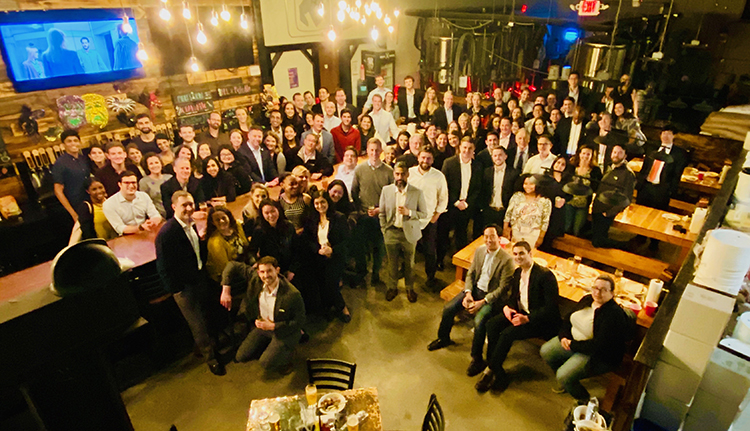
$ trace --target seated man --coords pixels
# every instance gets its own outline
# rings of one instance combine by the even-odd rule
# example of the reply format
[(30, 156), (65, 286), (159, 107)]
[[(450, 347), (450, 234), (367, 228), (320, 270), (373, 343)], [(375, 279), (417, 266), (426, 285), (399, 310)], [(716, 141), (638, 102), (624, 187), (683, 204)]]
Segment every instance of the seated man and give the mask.
[(152, 231), (163, 221), (148, 193), (138, 191), (138, 179), (135, 173), (126, 170), (120, 174), (118, 184), (120, 191), (111, 196), (103, 203), (102, 208), (105, 216), (114, 230), (120, 235), (137, 233), (141, 231)]
[[(635, 174), (627, 165), (627, 154), (624, 144), (615, 144), (612, 148), (610, 157), (612, 164), (606, 168), (606, 172), (596, 191), (596, 197), (593, 202), (591, 213), (592, 217), (592, 246), (599, 248), (626, 248), (627, 243), (609, 238), (609, 230), (618, 214), (630, 205), (636, 182)], [(610, 201), (604, 197), (607, 192), (614, 192), (623, 195), (624, 199)]]
[(461, 310), (465, 309), (474, 316), (475, 325), (471, 353), (472, 361), (466, 373), (470, 376), (474, 376), (481, 372), (486, 366), (483, 356), (483, 352), (486, 333), (486, 323), (493, 315), (493, 304), (497, 303), (502, 304), (508, 300), (509, 293), (508, 284), (514, 271), (514, 266), (511, 258), (506, 252), (500, 249), (500, 238), (501, 228), (493, 223), (484, 228), (484, 245), (479, 246), (475, 251), (471, 265), (466, 276), (464, 289), (445, 305), (438, 333), (438, 338), (428, 345), (428, 350), (433, 351), (454, 344), (450, 337), (450, 333), (456, 316)]
[(235, 261), (229, 263), (223, 273), (222, 284), (226, 289), (236, 277), (243, 277), (248, 280), (247, 293), (242, 305), (248, 322), (253, 322), (252, 329), (238, 348), (235, 359), (239, 362), (245, 362), (259, 357), (261, 366), (268, 371), (274, 369), (284, 373), (291, 371), (291, 356), (302, 335), (302, 326), (306, 319), (304, 303), (300, 292), (285, 278), (281, 275), (278, 261), (270, 255), (257, 260), (257, 275), (254, 267)]
[(553, 338), (543, 345), (540, 351), (542, 357), (554, 369), (561, 390), (565, 391), (578, 400), (589, 400), (589, 392), (581, 385), (580, 380), (609, 372), (616, 369), (622, 361), (625, 351), (627, 342), (633, 335), (634, 324), (627, 314), (614, 300), (614, 280), (608, 275), (601, 275), (595, 281), (590, 295), (584, 296), (578, 303), (575, 311), (563, 322), (559, 335)]
[(556, 334), (560, 323), (560, 314), (557, 301), (559, 294), (557, 280), (551, 271), (533, 262), (530, 245), (523, 240), (513, 244), (512, 250), (514, 261), (518, 267), (509, 282), (509, 300), (503, 305), (497, 303), (497, 309), (503, 312), (487, 321), (488, 353), (488, 367), (481, 376), (475, 387), (480, 394), (492, 389), (502, 392), (507, 387), (508, 379), (503, 368), (503, 364), (514, 341), (535, 338), (549, 339)]
[(291, 171), (294, 167), (302, 165), (306, 167), (312, 174), (311, 178), (314, 182), (322, 177), (332, 175), (334, 170), (328, 159), (316, 148), (319, 137), (316, 133), (311, 133), (304, 136), (303, 142), (301, 148), (296, 153), (291, 156), (287, 162), (287, 169)]

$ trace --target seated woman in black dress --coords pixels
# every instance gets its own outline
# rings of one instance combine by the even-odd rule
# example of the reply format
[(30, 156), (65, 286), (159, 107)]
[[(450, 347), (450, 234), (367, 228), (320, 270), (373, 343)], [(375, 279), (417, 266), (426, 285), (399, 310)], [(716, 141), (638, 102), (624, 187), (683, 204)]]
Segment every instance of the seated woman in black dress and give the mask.
[(235, 201), (236, 197), (236, 191), (233, 177), (221, 168), (221, 162), (215, 157), (208, 157), (203, 162), (203, 170), (204, 174), (200, 181), (201, 188), (203, 189), (204, 198), (215, 206)]
[(248, 168), (246, 167), (238, 157), (237, 153), (228, 145), (222, 145), (219, 150), (219, 159), (221, 163), (220, 167), (233, 177), (236, 195), (240, 195), (246, 193), (250, 190), (252, 183)]

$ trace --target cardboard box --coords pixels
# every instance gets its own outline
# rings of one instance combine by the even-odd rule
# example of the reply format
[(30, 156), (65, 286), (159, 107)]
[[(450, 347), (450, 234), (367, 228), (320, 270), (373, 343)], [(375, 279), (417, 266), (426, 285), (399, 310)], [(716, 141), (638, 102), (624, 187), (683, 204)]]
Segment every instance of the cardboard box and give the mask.
[(692, 284), (687, 285), (673, 318), (670, 328), (671, 330), (706, 344), (714, 346), (718, 343), (732, 314), (735, 299), (730, 297)]
[(661, 351), (659, 359), (671, 365), (687, 370), (691, 371), (697, 375), (702, 376), (715, 347), (716, 346), (703, 343), (686, 336), (673, 331), (669, 330), (665, 338), (663, 350)]
[(649, 395), (654, 394), (661, 399), (670, 397), (682, 402), (684, 404), (690, 404), (701, 382), (701, 376), (698, 375), (691, 371), (680, 368), (662, 361), (658, 361), (648, 381), (646, 391)]

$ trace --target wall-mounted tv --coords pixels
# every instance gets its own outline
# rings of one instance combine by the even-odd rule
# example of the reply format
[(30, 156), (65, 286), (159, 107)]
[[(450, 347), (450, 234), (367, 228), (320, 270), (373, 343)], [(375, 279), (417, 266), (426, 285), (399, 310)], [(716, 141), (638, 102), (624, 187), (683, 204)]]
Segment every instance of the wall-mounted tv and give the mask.
[[(87, 9), (69, 10), (13, 12), (0, 14), (0, 46), (8, 75), (18, 92), (24, 92), (99, 83), (144, 76), (143, 66), (136, 56), (139, 42), (137, 24), (130, 9), (85, 10)], [(124, 14), (130, 17), (127, 27), (123, 19)]]

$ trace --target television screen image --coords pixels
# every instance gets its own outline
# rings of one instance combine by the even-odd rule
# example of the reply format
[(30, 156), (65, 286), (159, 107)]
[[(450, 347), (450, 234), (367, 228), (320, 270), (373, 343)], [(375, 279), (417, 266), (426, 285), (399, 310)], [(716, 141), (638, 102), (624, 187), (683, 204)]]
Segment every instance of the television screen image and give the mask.
[(137, 57), (139, 40), (136, 22), (130, 17), (127, 27), (123, 22), (122, 11), (60, 11), (48, 12), (43, 16), (44, 20), (36, 20), (35, 12), (22, 12), (10, 14), (12, 19), (0, 19), (0, 30), (3, 52), (10, 77), (19, 91), (27, 91), (104, 82), (142, 75), (141, 70), (143, 66)]

